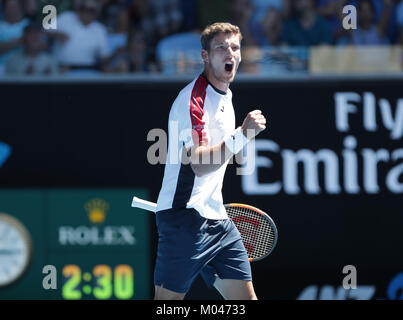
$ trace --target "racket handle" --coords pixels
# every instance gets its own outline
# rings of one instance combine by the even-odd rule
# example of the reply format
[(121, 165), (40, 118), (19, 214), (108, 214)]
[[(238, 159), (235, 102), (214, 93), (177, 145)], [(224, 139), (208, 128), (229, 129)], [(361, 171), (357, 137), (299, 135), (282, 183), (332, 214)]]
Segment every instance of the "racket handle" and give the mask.
[(157, 204), (149, 201), (144, 200), (134, 196), (133, 198), (131, 207), (135, 207), (143, 209), (148, 211), (155, 212), (156, 212), (157, 206)]

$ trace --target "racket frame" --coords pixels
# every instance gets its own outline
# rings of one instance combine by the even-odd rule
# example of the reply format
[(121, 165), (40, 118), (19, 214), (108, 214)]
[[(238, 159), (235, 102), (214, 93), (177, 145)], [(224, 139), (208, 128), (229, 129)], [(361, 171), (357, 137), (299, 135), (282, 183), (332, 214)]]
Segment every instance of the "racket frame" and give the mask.
[[(267, 219), (273, 231), (274, 242), (270, 250), (264, 255), (260, 257), (256, 258), (248, 258), (250, 262), (254, 261), (258, 261), (263, 259), (267, 257), (273, 251), (277, 244), (278, 235), (278, 231), (276, 226), (272, 218), (267, 214), (263, 211), (257, 208), (250, 205), (238, 203), (230, 203), (224, 205), (225, 208), (230, 207), (240, 207), (251, 210), (261, 215), (266, 219)], [(146, 200), (141, 199), (135, 196), (133, 196), (131, 207), (141, 208), (141, 209), (155, 213), (157, 208), (157, 204)]]
[(239, 203), (230, 203), (228, 204), (224, 204), (224, 208), (231, 207), (240, 207), (251, 210), (261, 215), (264, 219), (268, 220), (269, 224), (270, 224), (274, 234), (273, 235), (274, 240), (271, 248), (267, 253), (260, 257), (256, 258), (249, 258), (249, 262), (254, 262), (262, 260), (272, 253), (277, 244), (278, 236), (278, 230), (276, 225), (273, 220), (268, 214), (263, 211), (262, 210), (250, 205)]

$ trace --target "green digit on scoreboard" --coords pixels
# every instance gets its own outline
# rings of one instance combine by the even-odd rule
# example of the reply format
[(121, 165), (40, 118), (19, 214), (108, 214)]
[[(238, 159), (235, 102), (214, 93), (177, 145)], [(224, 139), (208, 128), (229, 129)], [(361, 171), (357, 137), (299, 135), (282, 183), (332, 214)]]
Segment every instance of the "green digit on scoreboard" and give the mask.
[(119, 299), (130, 299), (133, 295), (134, 290), (133, 271), (131, 267), (127, 265), (117, 265), (114, 271), (114, 282), (115, 296)]
[(94, 267), (93, 273), (96, 279), (96, 286), (93, 291), (94, 296), (98, 299), (109, 299), (112, 295), (113, 290), (112, 285), (112, 273), (110, 267), (106, 265), (98, 265)]
[(73, 300), (81, 299), (82, 295), (80, 291), (77, 288), (79, 285), (81, 281), (81, 270), (78, 266), (74, 265), (66, 265), (63, 269), (62, 273), (65, 278), (67, 278), (67, 280), (62, 289), (62, 295), (64, 299)]

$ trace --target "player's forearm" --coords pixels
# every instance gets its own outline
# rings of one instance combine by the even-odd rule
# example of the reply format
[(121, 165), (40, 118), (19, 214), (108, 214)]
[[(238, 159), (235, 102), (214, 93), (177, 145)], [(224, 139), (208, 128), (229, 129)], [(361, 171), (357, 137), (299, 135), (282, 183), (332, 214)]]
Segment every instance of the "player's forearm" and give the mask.
[(201, 145), (194, 146), (190, 150), (190, 157), (192, 169), (197, 176), (202, 176), (217, 170), (229, 159), (235, 154), (239, 153), (251, 139), (252, 139), (260, 132), (266, 128), (266, 118), (262, 115), (260, 110), (254, 110), (247, 115), (241, 127), (238, 127), (230, 136), (220, 143), (214, 146), (208, 147), (206, 141), (201, 140)]
[(202, 146), (192, 148), (191, 153), (191, 166), (196, 176), (200, 177), (215, 171), (219, 169), (225, 162), (233, 156), (233, 154), (226, 146), (224, 141), (212, 147)]

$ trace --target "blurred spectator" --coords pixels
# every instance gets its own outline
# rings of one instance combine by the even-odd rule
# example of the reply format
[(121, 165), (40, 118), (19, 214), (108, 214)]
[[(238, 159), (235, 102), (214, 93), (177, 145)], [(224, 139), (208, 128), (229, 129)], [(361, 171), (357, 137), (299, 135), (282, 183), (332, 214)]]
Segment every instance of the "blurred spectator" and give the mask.
[(146, 42), (144, 36), (141, 31), (131, 32), (126, 48), (121, 49), (114, 55), (109, 64), (106, 71), (112, 73), (127, 73), (146, 72), (151, 71), (147, 63), (147, 51)]
[(256, 46), (247, 46), (249, 47), (245, 47), (241, 48), (242, 56), (242, 62), (239, 67), (238, 72), (245, 74), (260, 74), (261, 72), (261, 66), (260, 62), (262, 61), (263, 55), (264, 54), (260, 47)]
[(82, 73), (95, 72), (103, 69), (109, 61), (110, 52), (108, 44), (107, 31), (105, 26), (96, 20), (100, 10), (99, 2), (95, 0), (78, 0), (76, 4), (76, 12), (68, 11), (61, 14), (58, 18), (58, 27), (57, 31), (49, 30), (49, 34), (56, 38), (55, 49), (55, 54), (58, 61), (62, 68), (62, 71), (71, 71), (75, 73)]
[(126, 4), (128, 8), (129, 18), (130, 24), (130, 28), (140, 28), (143, 19), (146, 13), (148, 6), (148, 1), (150, 0), (126, 0)]
[(157, 61), (163, 73), (168, 74), (194, 74), (199, 71), (201, 71), (202, 66), (201, 51), (202, 49), (200, 39), (200, 32), (195, 31), (193, 32), (186, 32), (172, 35), (161, 40), (156, 47), (156, 53)]
[(319, 0), (318, 5), (318, 13), (328, 20), (332, 27), (333, 32), (333, 36), (336, 42), (341, 36), (345, 35), (344, 34), (344, 29), (342, 25), (342, 21), (344, 17), (343, 12), (343, 7), (348, 4), (348, 0)]
[(259, 24), (263, 22), (265, 18), (267, 10), (271, 9), (275, 9), (280, 12), (283, 18), (288, 18), (290, 14), (290, 10), (291, 2), (293, 0), (253, 0), (252, 3), (253, 9), (254, 7), (253, 13), (252, 20), (254, 24)]
[(35, 0), (38, 4), (37, 8), (39, 9), (39, 14), (42, 15), (42, 8), (46, 6), (47, 5), (52, 5), (56, 7), (57, 9), (58, 14), (59, 14), (65, 11), (72, 10), (74, 9), (74, 4), (76, 0)]
[(229, 20), (232, 24), (237, 25), (240, 29), (243, 37), (242, 44), (243, 47), (257, 44), (252, 35), (253, 31), (252, 20), (251, 20), (253, 8), (252, 5), (252, 0), (229, 0), (229, 10), (228, 8), (229, 15)]
[(179, 0), (167, 0), (163, 1), (157, 0), (149, 0), (148, 5), (145, 16), (142, 22), (142, 29), (145, 33), (145, 35), (150, 42), (151, 45), (155, 45), (160, 39), (171, 34), (178, 32), (181, 26), (182, 21), (183, 17)]
[(273, 74), (286, 73), (295, 70), (290, 70), (289, 65), (289, 57), (287, 48), (281, 47), (282, 41), (283, 17), (283, 13), (275, 7), (269, 7), (266, 11), (262, 21), (256, 27), (255, 25), (253, 35), (258, 46), (242, 48), (242, 56), (243, 60), (241, 70), (242, 73), (265, 74)]
[(264, 17), (261, 22), (257, 25), (253, 26), (252, 31), (253, 29), (252, 35), (257, 45), (266, 47), (273, 46), (277, 46), (281, 44), (282, 40), (283, 21), (282, 14), (283, 13), (276, 8), (272, 7), (266, 10)]
[(282, 38), (284, 43), (293, 46), (309, 46), (327, 44), (331, 44), (333, 41), (333, 36), (330, 24), (322, 17), (317, 12), (315, 5), (315, 0), (299, 0), (293, 2), (293, 17), (287, 20), (284, 27)]
[(25, 14), (25, 17), (31, 20), (36, 22), (41, 23), (44, 16), (43, 11), (42, 13), (43, 8), (47, 5), (52, 5), (56, 7), (58, 15), (64, 11), (73, 9), (73, 0), (22, 0)]
[[(385, 34), (387, 38), (390, 42), (396, 42), (398, 35), (397, 14), (397, 4), (402, 0), (393, 0), (389, 1), (389, 4), (385, 4), (384, 0), (369, 0), (372, 2), (374, 15), (374, 24), (378, 24), (383, 17), (386, 9), (389, 13), (387, 19), (388, 21), (385, 27)], [(362, 0), (351, 0), (348, 2), (358, 8), (359, 4)]]
[(22, 37), (23, 50), (15, 55), (6, 62), (6, 73), (14, 75), (48, 75), (57, 73), (57, 67), (55, 62), (51, 56), (45, 52), (47, 45), (46, 37), (39, 24), (29, 24), (24, 30), (23, 39)]
[(36, 0), (23, 0), (23, 6), (25, 14), (25, 17), (31, 20), (32, 21), (38, 21), (39, 15), (38, 5), (38, 1)]
[(129, 28), (130, 24), (129, 19), (129, 14), (126, 7), (122, 4), (122, 0), (120, 1), (114, 1), (112, 2), (104, 8), (104, 16), (103, 20), (107, 28), (108, 32), (108, 41), (109, 49), (112, 54), (116, 52), (120, 48), (125, 47), (127, 43), (129, 34)]
[(141, 29), (144, 33), (147, 43), (147, 60), (155, 63), (155, 48), (159, 40), (167, 36), (179, 32), (183, 18), (180, 4), (180, 0), (167, 0), (163, 1), (157, 0), (148, 0), (148, 5), (144, 17), (141, 22)]
[(228, 8), (229, 8), (228, 4), (230, 0), (197, 0), (198, 24), (198, 28), (202, 30), (208, 25), (220, 21), (228, 21), (228, 15), (229, 17)]
[(126, 11), (128, 15), (128, 12), (125, 0), (103, 0), (104, 3), (102, 7), (99, 20), (105, 25), (109, 33), (113, 32), (118, 26), (119, 22), (119, 15), (120, 15), (122, 11)]
[[(399, 44), (402, 48), (403, 46), (403, 1), (401, 0), (400, 0), (397, 6), (397, 22), (399, 31), (398, 40), (398, 46)], [(400, 60), (401, 62), (401, 67), (403, 71), (403, 53)]]
[(386, 36), (386, 32), (389, 20), (392, 0), (382, 0), (384, 4), (384, 9), (378, 23), (375, 23), (375, 8), (373, 2), (370, 0), (361, 0), (358, 4), (357, 10), (358, 20), (358, 25), (356, 30), (349, 30), (348, 36), (342, 39), (338, 44), (367, 45), (381, 45), (390, 43), (389, 39)]
[(4, 20), (0, 21), (0, 75), (4, 73), (5, 64), (7, 61), (9, 59), (21, 50), (21, 44), (23, 32), (25, 27), (29, 24), (29, 20), (24, 17), (22, 8), (22, 4), (20, 0), (2, 0), (2, 6), (4, 13)]
[(397, 22), (399, 29), (400, 30), (403, 26), (403, 1), (401, 0), (400, 1), (397, 6), (396, 13), (397, 18)]

